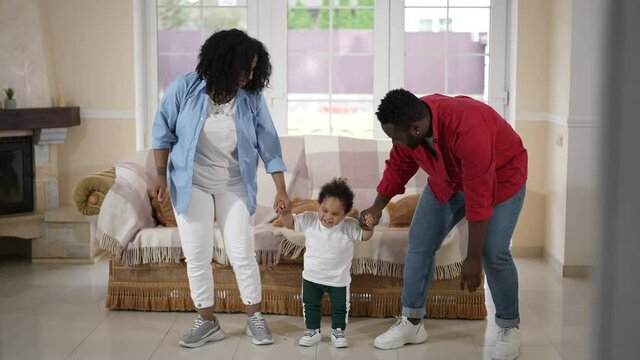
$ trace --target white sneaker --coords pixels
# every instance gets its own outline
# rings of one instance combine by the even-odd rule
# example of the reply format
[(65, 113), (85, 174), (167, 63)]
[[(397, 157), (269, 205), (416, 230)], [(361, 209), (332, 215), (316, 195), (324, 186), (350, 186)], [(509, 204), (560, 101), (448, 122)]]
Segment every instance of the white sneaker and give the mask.
[(500, 328), (498, 331), (496, 343), (493, 351), (492, 360), (513, 360), (518, 357), (521, 343), (521, 334), (519, 329), (515, 327), (511, 327), (507, 328)]
[(398, 318), (397, 322), (384, 333), (375, 338), (374, 346), (380, 349), (395, 349), (403, 347), (406, 344), (416, 344), (425, 342), (427, 338), (427, 333), (421, 321), (418, 325), (414, 325), (405, 317), (403, 316)]
[(320, 342), (321, 341), (321, 337), (320, 330), (318, 329), (306, 329), (304, 336), (300, 338), (299, 343), (300, 346), (308, 346), (306, 347), (312, 346)]
[(335, 329), (333, 329), (331, 335), (331, 339), (332, 345), (336, 348), (343, 348), (348, 347), (348, 342), (345, 335), (345, 331), (339, 328)]

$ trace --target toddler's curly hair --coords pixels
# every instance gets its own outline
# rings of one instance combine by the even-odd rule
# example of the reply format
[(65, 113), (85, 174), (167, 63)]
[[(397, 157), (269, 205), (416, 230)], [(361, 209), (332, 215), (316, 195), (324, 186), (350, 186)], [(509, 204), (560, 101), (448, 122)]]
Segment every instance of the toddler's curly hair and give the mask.
[(332, 181), (322, 186), (319, 194), (318, 201), (321, 204), (326, 198), (330, 197), (334, 197), (340, 200), (344, 206), (344, 210), (345, 214), (350, 212), (353, 207), (354, 194), (346, 182), (346, 179), (342, 178), (334, 178)]

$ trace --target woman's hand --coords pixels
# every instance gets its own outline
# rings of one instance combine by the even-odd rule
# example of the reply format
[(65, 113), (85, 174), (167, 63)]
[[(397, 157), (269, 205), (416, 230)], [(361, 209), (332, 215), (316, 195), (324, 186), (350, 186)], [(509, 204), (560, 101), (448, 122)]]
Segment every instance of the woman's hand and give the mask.
[(164, 176), (158, 176), (154, 182), (149, 188), (148, 191), (148, 195), (152, 198), (156, 198), (161, 201), (163, 198), (165, 194), (167, 186), (166, 177)]
[(281, 214), (285, 209), (289, 209), (291, 205), (291, 202), (286, 192), (278, 192), (275, 197), (274, 202), (273, 208), (276, 213)]

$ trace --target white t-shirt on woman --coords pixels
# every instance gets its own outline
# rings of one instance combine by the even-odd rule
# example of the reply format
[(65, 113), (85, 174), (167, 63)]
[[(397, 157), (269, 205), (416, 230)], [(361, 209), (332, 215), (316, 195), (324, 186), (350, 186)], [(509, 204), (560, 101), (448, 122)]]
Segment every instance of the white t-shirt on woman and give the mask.
[(211, 193), (232, 191), (237, 192), (243, 191), (243, 187), (238, 158), (236, 126), (234, 122), (235, 98), (225, 104), (217, 105), (210, 98), (207, 107), (207, 117), (204, 127), (200, 133), (195, 153), (194, 164), (193, 184), (204, 191)]
[(330, 228), (325, 227), (320, 221), (318, 212), (305, 212), (301, 214), (294, 215), (294, 231), (304, 232), (306, 240), (306, 245), (304, 257), (304, 269), (302, 275), (304, 279), (318, 284), (336, 287), (348, 286), (351, 281), (350, 271), (355, 241), (362, 241), (362, 230), (357, 219), (346, 217), (339, 223)]

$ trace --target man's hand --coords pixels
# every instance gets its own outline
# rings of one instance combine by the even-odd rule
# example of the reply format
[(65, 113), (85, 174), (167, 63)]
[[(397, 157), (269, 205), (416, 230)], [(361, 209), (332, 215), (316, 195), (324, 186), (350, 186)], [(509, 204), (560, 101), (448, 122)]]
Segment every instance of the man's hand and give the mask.
[(382, 215), (382, 210), (375, 207), (371, 207), (364, 210), (360, 213), (360, 217), (359, 221), (360, 223), (360, 227), (364, 230), (373, 230), (373, 226), (377, 225)]
[(482, 266), (482, 262), (480, 258), (471, 257), (467, 257), (463, 263), (462, 267), (460, 285), (460, 286), (463, 291), (466, 287), (470, 292), (474, 292), (475, 290), (479, 288), (481, 282)]

